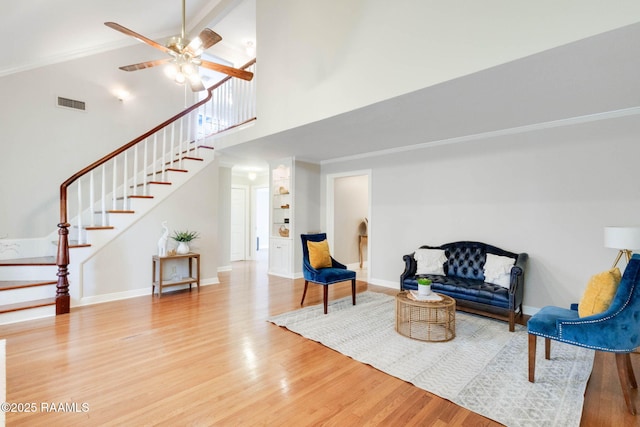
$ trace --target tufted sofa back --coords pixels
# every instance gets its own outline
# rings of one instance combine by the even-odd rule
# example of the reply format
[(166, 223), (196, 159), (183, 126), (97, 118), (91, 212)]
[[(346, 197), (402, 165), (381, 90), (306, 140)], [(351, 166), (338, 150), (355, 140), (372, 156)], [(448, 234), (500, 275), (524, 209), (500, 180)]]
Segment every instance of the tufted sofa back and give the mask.
[(494, 246), (479, 242), (467, 241), (462, 241), (444, 244), (440, 246), (423, 246), (420, 248), (433, 249), (444, 249), (447, 260), (443, 265), (446, 276), (453, 276), (470, 279), (484, 280), (484, 267), (486, 260), (486, 254), (489, 253), (496, 255), (510, 257), (517, 261), (518, 254), (506, 251)]

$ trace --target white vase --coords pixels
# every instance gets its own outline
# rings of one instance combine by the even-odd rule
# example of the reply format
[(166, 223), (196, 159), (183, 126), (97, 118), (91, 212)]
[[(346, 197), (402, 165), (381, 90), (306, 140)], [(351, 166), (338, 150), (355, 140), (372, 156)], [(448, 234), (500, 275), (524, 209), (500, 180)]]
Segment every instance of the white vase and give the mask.
[(187, 254), (191, 251), (187, 242), (178, 242), (178, 246), (176, 250), (177, 255), (178, 254), (183, 254), (181, 255)]
[(426, 285), (418, 284), (418, 295), (423, 296), (427, 296), (431, 294), (431, 285)]

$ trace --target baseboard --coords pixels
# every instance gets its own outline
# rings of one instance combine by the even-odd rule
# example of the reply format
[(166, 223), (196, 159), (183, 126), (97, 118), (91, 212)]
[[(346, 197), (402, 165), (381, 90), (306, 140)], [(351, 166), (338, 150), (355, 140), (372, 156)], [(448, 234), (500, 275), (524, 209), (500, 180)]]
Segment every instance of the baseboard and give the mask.
[(373, 285), (390, 288), (400, 290), (399, 283), (399, 281), (391, 281), (379, 279), (372, 278), (367, 282)]
[[(347, 267), (347, 269), (357, 271), (357, 270), (361, 270), (359, 262), (355, 262), (357, 263), (351, 263), (346, 265)], [(363, 269), (367, 269), (368, 265), (366, 261), (363, 264), (362, 270)]]
[[(81, 306), (97, 304), (143, 296), (147, 295), (151, 295), (151, 287), (147, 286), (148, 287), (121, 292), (106, 294), (82, 298), (78, 304), (72, 304), (72, 306)], [(219, 284), (220, 282), (217, 276), (212, 278), (200, 279), (200, 287), (205, 286)], [(175, 286), (171, 287), (171, 291), (186, 289), (190, 286), (186, 284), (181, 286)]]
[(217, 271), (220, 272), (225, 272), (232, 271), (232, 266), (230, 265), (226, 265), (228, 266), (224, 266), (218, 267)]

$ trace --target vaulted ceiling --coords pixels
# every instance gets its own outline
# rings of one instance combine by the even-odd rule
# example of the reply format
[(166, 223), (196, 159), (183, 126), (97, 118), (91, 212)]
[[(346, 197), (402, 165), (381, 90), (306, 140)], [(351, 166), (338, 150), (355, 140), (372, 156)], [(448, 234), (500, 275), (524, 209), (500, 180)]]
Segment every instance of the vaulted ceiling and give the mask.
[[(162, 44), (167, 38), (180, 34), (182, 9), (182, 0), (13, 0), (0, 2), (0, 23), (5, 41), (3, 54), (0, 58), (0, 76), (81, 57), (138, 43), (135, 39), (128, 37), (105, 26), (104, 22), (113, 21)], [(232, 63), (246, 61), (245, 45), (248, 41), (255, 42), (255, 0), (186, 0), (186, 27), (188, 35), (197, 35), (203, 27), (210, 27), (224, 38), (221, 42), (206, 52)], [(150, 46), (150, 54), (155, 53)]]

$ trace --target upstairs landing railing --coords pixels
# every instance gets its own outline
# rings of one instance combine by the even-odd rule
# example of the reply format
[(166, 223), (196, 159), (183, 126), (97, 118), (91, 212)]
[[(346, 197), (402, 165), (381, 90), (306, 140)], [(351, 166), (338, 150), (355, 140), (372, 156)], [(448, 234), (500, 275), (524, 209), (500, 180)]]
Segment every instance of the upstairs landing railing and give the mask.
[[(58, 227), (56, 315), (70, 312), (70, 300), (68, 276), (70, 237), (70, 227), (75, 233), (76, 245), (82, 246), (87, 243), (86, 230), (112, 228), (108, 222), (108, 213), (129, 213), (131, 198), (150, 198), (149, 187), (154, 184), (167, 184), (167, 171), (182, 171), (184, 159), (199, 158), (200, 150), (213, 148), (202, 144), (207, 137), (255, 120), (255, 79), (248, 81), (228, 77), (208, 89), (207, 97), (76, 173), (60, 185), (60, 221)], [(240, 68), (255, 73), (256, 61), (252, 60)], [(69, 213), (75, 216), (69, 221)]]

